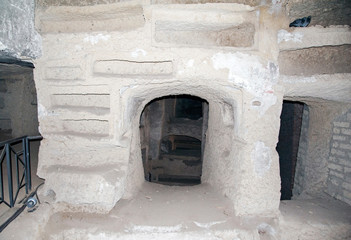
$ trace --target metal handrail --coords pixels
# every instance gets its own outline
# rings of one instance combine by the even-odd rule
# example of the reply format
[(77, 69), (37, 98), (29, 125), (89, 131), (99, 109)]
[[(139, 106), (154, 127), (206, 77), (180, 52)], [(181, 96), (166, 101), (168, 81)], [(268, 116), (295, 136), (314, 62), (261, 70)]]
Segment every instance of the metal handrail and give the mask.
[[(25, 187), (26, 191), (26, 194), (28, 194), (32, 187), (31, 178), (30, 153), (30, 141), (41, 140), (43, 136), (25, 136), (17, 138), (6, 141), (0, 142), (0, 204), (3, 203), (10, 207), (13, 207), (15, 203), (21, 188)], [(4, 184), (3, 167), (4, 161), (6, 164), (8, 184), (8, 201), (6, 201), (4, 191)], [(17, 187), (15, 195), (13, 191), (13, 166), (12, 168), (13, 160), (15, 164), (15, 168)], [(23, 168), (23, 172), (20, 177), (20, 164)], [(22, 147), (16, 151), (15, 146), (20, 146), (20, 143)]]

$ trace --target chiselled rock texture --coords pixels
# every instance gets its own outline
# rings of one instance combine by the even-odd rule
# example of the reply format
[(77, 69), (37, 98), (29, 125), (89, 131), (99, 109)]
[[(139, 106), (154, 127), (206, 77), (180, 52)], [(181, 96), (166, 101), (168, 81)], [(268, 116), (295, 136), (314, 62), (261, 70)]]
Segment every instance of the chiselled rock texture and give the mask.
[(235, 26), (225, 25), (221, 26), (221, 25), (214, 27), (210, 25), (207, 26), (202, 24), (195, 24), (171, 22), (157, 22), (155, 28), (155, 38), (156, 42), (195, 46), (213, 46), (248, 47), (252, 46), (254, 42), (255, 28), (253, 24), (247, 23), (242, 24)]
[[(34, 0), (0, 1), (0, 128), (16, 133), (20, 128), (22, 116), (29, 104), (36, 107), (40, 133), (43, 137), (39, 151), (38, 176), (45, 179), (45, 185), (40, 190), (49, 209), (30, 231), (33, 237), (19, 237), (9, 233), (5, 239), (137, 239), (293, 239), (346, 239), (350, 234), (350, 214), (346, 214), (351, 203), (350, 176), (351, 94), (351, 54), (350, 5), (347, 1), (303, 0), (199, 0), (36, 0), (34, 29)], [(300, 130), (292, 144), (296, 161), (285, 165), (277, 152), (280, 131), (284, 126), (282, 118), (283, 101), (299, 102), (301, 114), (292, 113), (284, 118)], [(30, 58), (34, 66), (34, 76), (5, 78), (2, 70), (3, 56)], [(170, 187), (144, 181), (169, 181), (174, 175), (201, 182), (200, 186)], [(178, 114), (177, 102), (186, 97), (198, 101), (199, 115)], [(311, 25), (305, 28), (289, 28), (290, 21), (312, 15)], [(288, 203), (279, 200), (286, 185), (293, 194), (293, 200)], [(32, 99), (26, 81), (34, 79), (37, 97)], [(24, 89), (20, 95), (21, 104), (16, 105), (9, 96), (20, 89)], [(176, 155), (175, 151), (186, 152), (191, 144), (198, 151), (191, 155)], [(330, 196), (338, 199), (337, 208), (329, 209)], [(286, 170), (290, 176), (282, 176), (284, 166), (297, 166)], [(5, 108), (17, 109), (12, 116)], [(299, 115), (298, 121), (290, 120), (292, 115)], [(16, 73), (16, 68), (9, 67), (8, 72)], [(315, 204), (316, 197), (324, 200)], [(215, 219), (206, 217), (212, 212)]]
[(351, 1), (326, 0), (312, 0), (307, 2), (299, 0), (288, 0), (287, 3), (287, 10), (290, 20), (307, 16), (312, 16), (312, 20), (311, 25), (319, 25), (323, 26), (336, 25), (350, 25), (351, 21)]
[(279, 65), (280, 67), (280, 73), (286, 75), (295, 75), (306, 76), (306, 77), (317, 74), (349, 73), (351, 73), (351, 66), (347, 63), (351, 62), (351, 45), (343, 45), (339, 46), (333, 46), (316, 47), (296, 50), (284, 51), (280, 53)]
[[(143, 165), (147, 157), (158, 157), (162, 145), (161, 140), (179, 134), (195, 138), (203, 143), (201, 181), (212, 186), (231, 200), (235, 215), (252, 215), (277, 216), (280, 194), (279, 157), (275, 149), (278, 139), (280, 116), (283, 98), (303, 102), (308, 105), (304, 131), (302, 142), (308, 142), (308, 146), (300, 151), (297, 169), (299, 186), (295, 191), (302, 196), (325, 190), (328, 176), (328, 150), (331, 134), (330, 124), (334, 111), (320, 117), (325, 106), (330, 109), (330, 102), (337, 101), (341, 104), (334, 112), (338, 114), (349, 106), (351, 90), (349, 61), (350, 31), (347, 26), (322, 28), (288, 29), (282, 3), (275, 1), (262, 5), (257, 1), (107, 1), (61, 1), (59, 5), (51, 1), (39, 1), (36, 17), (36, 25), (43, 38), (43, 56), (35, 62), (35, 79), (38, 92), (38, 111), (41, 133), (44, 138), (40, 151), (39, 175), (47, 180), (46, 189), (56, 192), (57, 204), (63, 208), (92, 212), (108, 212), (122, 198), (130, 199), (140, 190), (146, 174)], [(156, 109), (155, 114), (146, 118), (141, 117), (147, 106), (156, 99), (180, 95), (196, 96), (206, 102), (206, 127), (201, 131), (201, 122), (192, 121), (184, 128), (180, 122), (165, 121), (166, 111), (163, 103), (152, 105)], [(182, 166), (185, 173), (194, 162), (184, 161)], [(156, 143), (147, 153), (140, 149), (151, 143)], [(144, 128), (142, 121), (149, 121), (150, 129)], [(56, 182), (61, 179), (69, 187), (64, 187)], [(315, 169), (318, 174), (308, 174), (318, 165)], [(98, 190), (99, 196), (90, 195)], [(164, 155), (165, 159), (172, 161), (171, 157)], [(319, 163), (309, 159), (319, 159)]]

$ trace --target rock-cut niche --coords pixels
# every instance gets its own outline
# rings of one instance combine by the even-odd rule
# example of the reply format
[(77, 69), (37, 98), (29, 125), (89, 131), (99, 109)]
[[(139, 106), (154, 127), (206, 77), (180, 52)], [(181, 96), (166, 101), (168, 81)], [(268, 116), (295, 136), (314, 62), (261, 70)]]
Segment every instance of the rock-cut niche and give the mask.
[(148, 103), (145, 107), (141, 115), (140, 122), (140, 137), (143, 166), (146, 181), (170, 185), (193, 185), (201, 183), (203, 156), (205, 145), (205, 133), (207, 129), (208, 115), (208, 102), (201, 98), (189, 95), (177, 95), (175, 96), (168, 96), (156, 99)]

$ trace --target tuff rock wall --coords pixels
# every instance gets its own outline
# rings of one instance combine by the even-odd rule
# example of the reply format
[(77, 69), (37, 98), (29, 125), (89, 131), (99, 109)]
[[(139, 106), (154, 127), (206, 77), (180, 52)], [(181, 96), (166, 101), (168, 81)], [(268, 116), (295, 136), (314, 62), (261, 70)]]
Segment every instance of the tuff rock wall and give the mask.
[[(323, 28), (318, 26), (302, 29), (288, 29), (289, 22), (282, 4), (275, 1), (266, 5), (229, 3), (222, 1), (203, 1), (199, 4), (179, 1), (120, 1), (108, 4), (76, 6), (61, 6), (45, 3), (36, 9), (36, 26), (43, 39), (43, 55), (35, 61), (35, 78), (38, 95), (38, 110), (40, 131), (44, 138), (40, 148), (39, 176), (46, 179), (45, 189), (56, 192), (57, 207), (64, 209), (103, 212), (109, 211), (119, 199), (132, 197), (144, 180), (140, 144), (139, 122), (143, 108), (152, 100), (163, 96), (185, 94), (197, 96), (207, 101), (209, 105), (208, 126), (204, 156), (202, 182), (209, 183), (232, 200), (236, 215), (274, 215), (278, 213), (280, 194), (279, 161), (275, 149), (278, 139), (280, 116), (283, 98), (291, 100), (322, 99), (334, 102), (351, 102), (350, 70), (348, 65), (351, 37), (350, 27), (344, 26)], [(319, 150), (313, 152), (315, 158), (326, 154)], [(327, 64), (335, 58), (341, 64)], [(325, 52), (326, 59), (316, 56)]]

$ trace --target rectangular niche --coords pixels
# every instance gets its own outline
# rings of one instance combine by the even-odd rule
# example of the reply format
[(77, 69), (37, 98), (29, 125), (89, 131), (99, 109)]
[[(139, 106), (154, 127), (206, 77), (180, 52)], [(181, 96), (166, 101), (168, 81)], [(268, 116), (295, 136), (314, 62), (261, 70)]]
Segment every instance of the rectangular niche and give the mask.
[(217, 24), (180, 22), (166, 21), (157, 21), (155, 24), (155, 42), (181, 45), (198, 46), (207, 46), (230, 47), (239, 47), (244, 48), (254, 46), (255, 27), (252, 23), (246, 22), (239, 24)]

